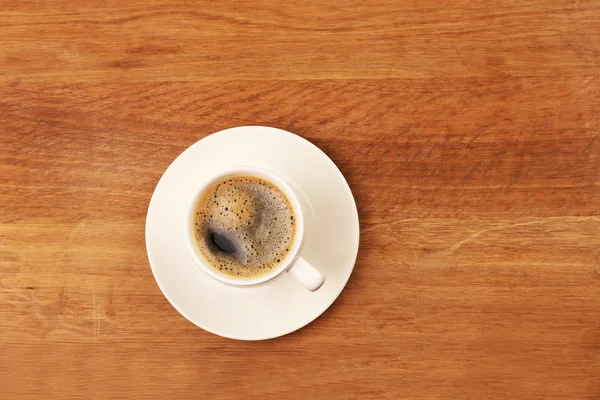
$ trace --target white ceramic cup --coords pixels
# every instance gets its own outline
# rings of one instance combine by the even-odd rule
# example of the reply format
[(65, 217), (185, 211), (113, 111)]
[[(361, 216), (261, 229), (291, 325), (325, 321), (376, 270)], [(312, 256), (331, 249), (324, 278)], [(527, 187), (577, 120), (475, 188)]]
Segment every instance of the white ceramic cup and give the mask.
[[(264, 284), (287, 272), (310, 291), (315, 291), (323, 285), (325, 278), (321, 273), (304, 259), (300, 255), (305, 236), (304, 227), (304, 219), (301, 207), (297, 197), (289, 186), (280, 178), (274, 174), (265, 170), (253, 167), (238, 167), (223, 172), (204, 183), (194, 197), (189, 207), (188, 216), (186, 220), (185, 233), (189, 248), (195, 261), (202, 270), (214, 279), (226, 284), (238, 287), (250, 287)], [(212, 267), (199, 250), (195, 237), (195, 212), (196, 206), (202, 195), (211, 187), (221, 181), (234, 176), (255, 176), (271, 182), (283, 192), (290, 202), (296, 217), (296, 231), (295, 238), (288, 253), (279, 266), (263, 275), (247, 278), (238, 278), (227, 275)]]

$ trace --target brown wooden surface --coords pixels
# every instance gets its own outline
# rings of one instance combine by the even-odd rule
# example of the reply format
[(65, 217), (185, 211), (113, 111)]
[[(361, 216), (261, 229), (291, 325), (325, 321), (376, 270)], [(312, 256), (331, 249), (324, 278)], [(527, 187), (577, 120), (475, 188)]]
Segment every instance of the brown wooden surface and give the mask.
[[(149, 398), (498, 399), (600, 399), (600, 1), (427, 1), (249, 2), (73, 1), (0, 1), (0, 398)], [(213, 131), (246, 124), (270, 125), (296, 132), (322, 148), (341, 168), (355, 193), (361, 220), (361, 247), (355, 271), (340, 298), (320, 319), (294, 334), (264, 342), (238, 342), (214, 336), (190, 324), (169, 305), (152, 278), (144, 246), (145, 211), (155, 185), (168, 164), (188, 146)]]

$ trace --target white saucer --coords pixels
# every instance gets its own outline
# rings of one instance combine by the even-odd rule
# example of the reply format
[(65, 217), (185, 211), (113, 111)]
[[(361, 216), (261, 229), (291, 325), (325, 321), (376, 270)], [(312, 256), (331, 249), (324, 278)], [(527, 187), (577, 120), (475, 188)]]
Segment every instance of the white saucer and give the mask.
[[(358, 251), (359, 227), (357, 208), (348, 184), (337, 167), (321, 150), (301, 137), (279, 129), (256, 126), (247, 126), (228, 129), (206, 137), (185, 150), (167, 169), (157, 185), (149, 205), (146, 223), (146, 246), (153, 274), (162, 292), (177, 311), (194, 324), (212, 333), (233, 339), (248, 340), (268, 339), (287, 334), (305, 326), (320, 315), (334, 302), (345, 286), (352, 272)], [(326, 276), (325, 285), (315, 293), (310, 292), (286, 274), (262, 287), (250, 288), (238, 288), (227, 286), (211, 278), (196, 265), (187, 247), (183, 229), (188, 205), (202, 182), (219, 172), (237, 166), (252, 166), (269, 170), (286, 180), (299, 197), (305, 216), (306, 241), (301, 255)]]

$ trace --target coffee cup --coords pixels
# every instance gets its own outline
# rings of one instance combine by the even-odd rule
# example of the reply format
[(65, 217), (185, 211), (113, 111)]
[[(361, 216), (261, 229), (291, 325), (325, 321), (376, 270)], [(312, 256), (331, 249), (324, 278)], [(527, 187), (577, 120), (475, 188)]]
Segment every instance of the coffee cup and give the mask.
[[(266, 170), (254, 167), (238, 167), (221, 172), (202, 184), (188, 206), (188, 215), (185, 222), (185, 234), (189, 250), (196, 264), (209, 276), (222, 283), (241, 288), (253, 287), (263, 285), (276, 279), (284, 273), (288, 273), (306, 288), (311, 291), (315, 291), (323, 285), (326, 277), (300, 255), (306, 234), (303, 213), (298, 198), (294, 192), (284, 180), (273, 173)], [(209, 260), (198, 236), (198, 216), (197, 207), (207, 192), (220, 183), (233, 179), (240, 178), (256, 178), (265, 181), (280, 191), (287, 200), (292, 213), (294, 231), (285, 252), (275, 265), (255, 276), (235, 276), (219, 269), (214, 260)], [(234, 248), (231, 251), (231, 258), (239, 251)]]

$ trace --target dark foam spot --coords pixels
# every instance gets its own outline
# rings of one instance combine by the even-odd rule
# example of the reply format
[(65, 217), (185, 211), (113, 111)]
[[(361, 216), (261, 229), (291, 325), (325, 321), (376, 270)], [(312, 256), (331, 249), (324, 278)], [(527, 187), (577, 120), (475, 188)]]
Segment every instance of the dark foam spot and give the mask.
[(236, 247), (231, 239), (226, 236), (227, 235), (220, 234), (213, 232), (211, 236), (212, 243), (216, 246), (216, 248), (223, 252), (230, 253), (236, 253)]

